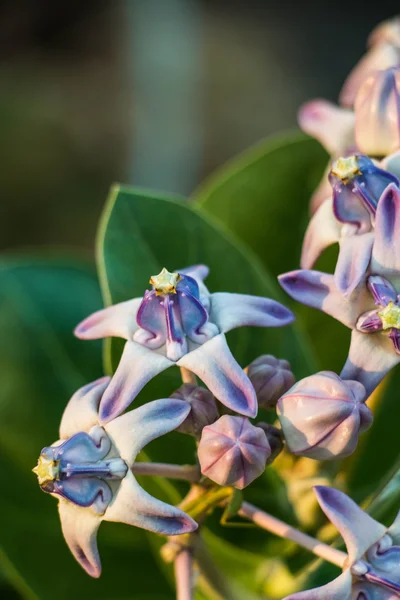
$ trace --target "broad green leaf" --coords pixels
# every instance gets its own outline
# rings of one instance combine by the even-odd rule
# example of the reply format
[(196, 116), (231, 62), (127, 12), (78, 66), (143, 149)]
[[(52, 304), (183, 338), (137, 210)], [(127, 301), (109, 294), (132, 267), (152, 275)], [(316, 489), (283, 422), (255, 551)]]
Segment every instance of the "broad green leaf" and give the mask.
[(57, 439), (59, 422), (67, 401), (77, 388), (101, 375), (101, 343), (86, 343), (73, 338), (72, 329), (87, 314), (101, 307), (101, 298), (94, 272), (84, 264), (53, 259), (49, 261), (3, 261), (0, 266), (0, 366), (2, 377), (0, 396), (0, 466), (2, 477), (0, 501), (0, 546), (4, 552), (1, 568), (8, 579), (24, 598), (44, 600), (79, 598), (115, 599), (132, 597), (133, 588), (136, 598), (156, 598), (166, 600), (174, 595), (159, 569), (148, 546), (146, 533), (124, 525), (103, 523), (100, 528), (99, 544), (103, 565), (103, 574), (100, 580), (93, 580), (83, 571), (72, 556), (62, 536), (55, 500), (41, 491), (31, 470), (43, 446), (50, 444)]

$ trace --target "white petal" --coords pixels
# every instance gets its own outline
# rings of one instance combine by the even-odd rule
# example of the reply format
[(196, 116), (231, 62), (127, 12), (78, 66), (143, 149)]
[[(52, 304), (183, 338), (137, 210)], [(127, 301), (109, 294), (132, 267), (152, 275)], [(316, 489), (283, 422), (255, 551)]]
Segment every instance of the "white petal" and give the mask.
[(143, 298), (136, 298), (131, 300), (110, 306), (94, 313), (88, 317), (77, 326), (74, 333), (79, 339), (96, 339), (110, 337), (120, 337), (129, 340), (133, 339), (133, 336), (138, 327), (136, 320), (136, 316)]
[(101, 398), (111, 379), (110, 377), (103, 377), (79, 389), (72, 397), (65, 408), (60, 425), (60, 439), (66, 439), (79, 432), (84, 431), (88, 432), (94, 425), (98, 424), (99, 419), (98, 414), (98, 410)]

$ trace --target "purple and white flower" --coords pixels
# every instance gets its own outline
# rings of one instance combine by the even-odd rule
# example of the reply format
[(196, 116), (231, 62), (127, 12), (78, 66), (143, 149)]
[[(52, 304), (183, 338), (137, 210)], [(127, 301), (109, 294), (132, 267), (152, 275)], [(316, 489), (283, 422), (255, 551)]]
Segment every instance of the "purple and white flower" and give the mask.
[(121, 522), (168, 536), (192, 532), (197, 528), (196, 522), (178, 508), (167, 504), (151, 496), (138, 483), (130, 470), (139, 452), (151, 441), (175, 429), (183, 422), (190, 410), (190, 406), (183, 401), (172, 399), (157, 400), (127, 413), (104, 426), (100, 425), (98, 412), (100, 403), (111, 378), (104, 377), (80, 389), (73, 395), (64, 412), (60, 426), (60, 440), (42, 450), (35, 472), (42, 490), (55, 496), (59, 501), (59, 511), (64, 537), (74, 557), (91, 577), (100, 577), (101, 566), (97, 543), (97, 532), (101, 521)]
[(146, 292), (143, 298), (136, 298), (96, 312), (81, 323), (74, 332), (80, 339), (95, 339), (113, 336), (125, 338), (127, 342), (118, 368), (100, 404), (100, 421), (106, 423), (121, 413), (133, 400), (148, 381), (161, 372), (174, 365), (188, 369), (197, 375), (208, 387), (215, 397), (232, 410), (250, 416), (256, 416), (257, 404), (255, 392), (248, 378), (231, 354), (224, 334), (232, 329), (244, 326), (279, 327), (291, 323), (294, 319), (292, 312), (274, 300), (248, 295), (229, 293), (209, 293), (203, 281), (208, 274), (208, 267), (201, 265), (171, 273), (164, 268), (160, 274), (151, 278), (152, 290)]
[(304, 238), (301, 261), (301, 267), (307, 269), (311, 268), (323, 250), (334, 243), (339, 242), (340, 250), (335, 273), (337, 286), (344, 293), (350, 293), (358, 284), (365, 273), (370, 261), (373, 241), (373, 230), (377, 205), (381, 196), (390, 184), (400, 185), (397, 177), (375, 165), (371, 159), (363, 155), (354, 155), (337, 159), (333, 164), (328, 178), (332, 187), (333, 195), (322, 203), (311, 219)]
[(400, 190), (391, 183), (382, 196), (377, 207), (375, 221), (375, 234), (370, 264), (366, 273), (352, 292), (346, 296), (339, 289), (333, 275), (311, 270), (298, 270), (281, 275), (279, 279), (282, 286), (291, 297), (305, 304), (326, 312), (353, 330), (348, 359), (341, 373), (341, 378), (361, 381), (369, 395), (388, 371), (400, 362), (398, 335), (400, 324), (400, 308), (397, 295), (400, 290)]
[(394, 600), (400, 596), (400, 513), (391, 527), (387, 528), (364, 512), (345, 494), (333, 488), (321, 486), (316, 486), (314, 490), (322, 510), (339, 531), (347, 547), (348, 557), (342, 574), (330, 583), (321, 587), (290, 595), (284, 600)]

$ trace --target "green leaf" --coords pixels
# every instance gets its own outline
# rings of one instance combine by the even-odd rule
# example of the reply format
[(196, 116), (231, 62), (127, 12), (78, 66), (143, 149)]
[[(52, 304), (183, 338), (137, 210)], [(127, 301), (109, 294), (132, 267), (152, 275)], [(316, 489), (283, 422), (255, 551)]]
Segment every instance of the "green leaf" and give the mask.
[(1, 570), (24, 598), (46, 600), (80, 598), (114, 599), (132, 597), (132, 588), (137, 598), (170, 598), (174, 597), (149, 550), (146, 533), (124, 525), (103, 523), (99, 533), (99, 544), (103, 565), (103, 575), (99, 581), (91, 579), (74, 560), (62, 536), (55, 500), (41, 491), (31, 471), (43, 446), (48, 445), (57, 439), (59, 422), (66, 403), (77, 388), (101, 375), (101, 344), (81, 342), (73, 337), (72, 330), (79, 321), (101, 306), (101, 297), (93, 270), (83, 263), (53, 259), (49, 261), (3, 260), (0, 266), (0, 367), (2, 375), (0, 394), (0, 467), (2, 475), (2, 491), (0, 497), (0, 545), (4, 552), (1, 562)]

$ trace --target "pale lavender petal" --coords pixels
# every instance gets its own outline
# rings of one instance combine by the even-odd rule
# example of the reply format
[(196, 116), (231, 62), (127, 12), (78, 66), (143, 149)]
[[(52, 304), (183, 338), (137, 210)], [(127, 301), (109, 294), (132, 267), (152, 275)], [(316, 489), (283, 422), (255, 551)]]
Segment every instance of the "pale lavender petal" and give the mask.
[(280, 303), (271, 299), (256, 296), (230, 293), (215, 293), (211, 295), (211, 311), (210, 320), (217, 325), (220, 331), (224, 333), (238, 327), (247, 326), (270, 327), (278, 327), (287, 325), (293, 322), (295, 318), (292, 312)]
[(279, 282), (283, 289), (293, 298), (299, 302), (320, 310), (334, 317), (348, 327), (353, 328), (366, 302), (370, 301), (365, 286), (360, 286), (349, 296), (345, 296), (337, 289), (334, 276), (321, 272), (309, 270), (297, 270), (279, 276)]
[(127, 342), (117, 369), (101, 400), (99, 412), (99, 419), (101, 423), (107, 423), (122, 413), (136, 397), (146, 383), (158, 374), (174, 364), (174, 363), (161, 354), (151, 350), (135, 342)]
[(351, 600), (352, 596), (352, 577), (350, 571), (346, 570), (337, 578), (331, 582), (321, 587), (293, 594), (287, 597), (283, 600)]
[(257, 401), (255, 391), (247, 376), (231, 354), (224, 335), (220, 334), (183, 357), (177, 364), (190, 370), (198, 376), (207, 386), (216, 398), (229, 408), (238, 413), (246, 416), (255, 417), (257, 413)]
[(354, 132), (354, 115), (352, 111), (340, 108), (333, 104), (323, 99), (317, 99), (303, 105), (298, 112), (298, 123), (301, 129), (306, 133), (317, 139), (327, 150), (331, 155), (339, 155), (343, 153), (344, 149), (353, 143)]
[(400, 362), (400, 356), (395, 351), (391, 339), (383, 333), (376, 333), (372, 334), (364, 333), (354, 330), (352, 334), (348, 358), (340, 375), (342, 379), (347, 379), (356, 380), (362, 383), (366, 389), (369, 396), (384, 377), (392, 368)]
[(324, 201), (332, 196), (332, 191), (330, 183), (328, 178), (331, 168), (331, 162), (329, 162), (327, 167), (318, 186), (312, 195), (310, 202), (310, 211), (311, 215), (315, 213), (317, 209), (321, 206)]
[(395, 289), (392, 284), (388, 280), (383, 277), (376, 275), (372, 275), (368, 277), (367, 284), (368, 288), (372, 294), (376, 305), (383, 307), (388, 305), (391, 302), (397, 302), (397, 294)]
[(382, 195), (379, 201), (376, 214), (375, 227), (375, 242), (373, 248), (373, 259), (377, 266), (386, 270), (390, 270), (400, 271), (400, 189), (391, 183)]
[(96, 339), (110, 337), (120, 337), (128, 340), (133, 338), (133, 336), (138, 327), (136, 321), (136, 317), (142, 298), (137, 298), (111, 306), (94, 313), (88, 317), (77, 326), (74, 332), (77, 337), (81, 339)]
[(383, 327), (382, 321), (379, 315), (379, 309), (375, 309), (362, 314), (359, 318), (356, 325), (357, 330), (364, 333), (372, 333), (382, 331)]
[(355, 562), (360, 559), (370, 546), (374, 544), (386, 534), (386, 527), (380, 523), (376, 521), (361, 509), (355, 502), (342, 492), (331, 487), (321, 486), (315, 486), (314, 490), (320, 505), (325, 514), (338, 530), (346, 544), (350, 563)]
[(397, 151), (389, 155), (382, 160), (380, 166), (383, 169), (394, 175), (400, 180), (400, 150)]
[(333, 213), (333, 209), (332, 198), (328, 198), (320, 206), (311, 219), (305, 234), (302, 250), (301, 261), (301, 268), (310, 270), (324, 249), (338, 241), (340, 237), (341, 226), (338, 222)]
[(122, 480), (117, 492), (114, 500), (108, 507), (104, 516), (104, 520), (108, 521), (125, 523), (134, 526), (139, 527), (163, 535), (178, 535), (193, 532), (198, 528), (197, 523), (190, 517), (178, 508), (163, 502), (153, 497), (144, 490), (138, 483), (129, 470), (126, 477)]
[(153, 401), (129, 412), (117, 418), (105, 425), (105, 429), (117, 448), (120, 455), (128, 465), (132, 465), (138, 453), (151, 441), (167, 433), (176, 429), (185, 419), (190, 411), (190, 404), (184, 401), (170, 398)]
[(364, 277), (367, 271), (371, 256), (374, 239), (374, 232), (357, 235), (351, 235), (340, 238), (340, 249), (337, 263), (335, 271), (335, 281), (339, 291), (347, 295), (352, 293)]
[(101, 564), (97, 546), (97, 533), (102, 517), (96, 514), (89, 508), (84, 508), (77, 506), (66, 500), (60, 500), (59, 505), (59, 511), (62, 529), (64, 537), (72, 553), (76, 559), (89, 575), (96, 578), (100, 576), (101, 572)]
[(72, 397), (65, 408), (61, 421), (59, 434), (61, 439), (66, 439), (81, 431), (88, 431), (99, 422), (98, 411), (101, 398), (111, 379), (110, 377), (103, 377), (79, 389)]
[(393, 523), (388, 530), (388, 533), (392, 539), (394, 545), (400, 546), (400, 511), (399, 511)]

